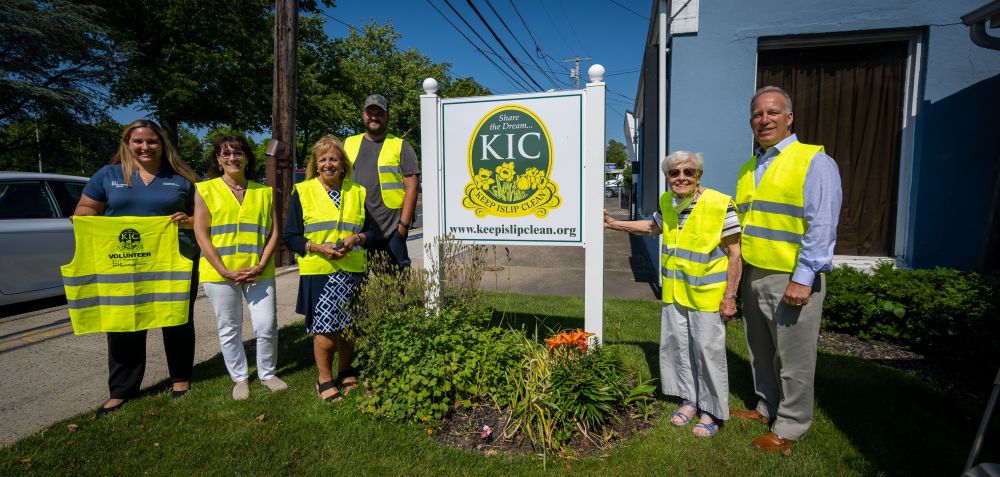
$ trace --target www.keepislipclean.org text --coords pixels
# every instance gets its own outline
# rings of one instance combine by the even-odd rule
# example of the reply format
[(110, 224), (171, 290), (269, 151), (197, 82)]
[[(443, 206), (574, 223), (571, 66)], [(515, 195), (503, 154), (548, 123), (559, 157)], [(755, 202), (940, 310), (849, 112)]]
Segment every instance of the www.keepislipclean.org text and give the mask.
[(474, 226), (455, 226), (449, 227), (449, 232), (454, 235), (469, 234), (488, 234), (497, 237), (508, 237), (513, 236), (520, 237), (528, 235), (555, 235), (573, 238), (577, 237), (577, 229), (574, 227), (539, 227), (532, 225), (525, 226), (513, 225), (483, 226), (478, 224)]

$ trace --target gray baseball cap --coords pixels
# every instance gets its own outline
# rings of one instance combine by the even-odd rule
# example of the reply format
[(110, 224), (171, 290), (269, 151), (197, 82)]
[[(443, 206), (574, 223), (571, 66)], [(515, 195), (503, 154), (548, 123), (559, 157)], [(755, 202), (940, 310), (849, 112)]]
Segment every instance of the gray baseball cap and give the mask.
[(367, 97), (364, 102), (363, 109), (367, 109), (368, 107), (373, 105), (377, 106), (386, 111), (388, 111), (388, 103), (386, 99), (381, 95), (377, 94), (372, 94)]

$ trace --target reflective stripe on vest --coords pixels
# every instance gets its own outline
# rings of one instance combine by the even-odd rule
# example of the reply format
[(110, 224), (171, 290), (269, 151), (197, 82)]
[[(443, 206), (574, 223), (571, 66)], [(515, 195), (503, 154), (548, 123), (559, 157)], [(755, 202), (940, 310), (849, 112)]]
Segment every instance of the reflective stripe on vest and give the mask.
[(759, 185), (755, 185), (754, 170), (757, 157), (752, 157), (741, 169), (737, 185), (736, 199), (742, 227), (741, 245), (744, 260), (759, 268), (789, 273), (794, 272), (803, 236), (808, 228), (804, 215), (804, 186), (807, 172), (813, 158), (824, 147), (794, 142), (777, 155), (765, 171)]
[(192, 270), (192, 261), (179, 253), (178, 227), (167, 217), (126, 217), (76, 216), (73, 222), (75, 249), (72, 261), (61, 268), (71, 322), (75, 334), (99, 332), (123, 332), (178, 325), (187, 322)]
[[(403, 140), (390, 134), (384, 139), (378, 158), (378, 169), (382, 200), (389, 209), (401, 209), (405, 195), (402, 171), (400, 167), (400, 162)], [(344, 143), (344, 150), (353, 167), (359, 153), (364, 134), (347, 137)]]
[[(273, 188), (248, 180), (242, 205), (236, 198), (221, 177), (195, 184), (211, 215), (212, 224), (210, 231), (212, 243), (220, 256), (223, 265), (230, 270), (240, 270), (256, 266), (259, 262), (273, 227), (272, 222)], [(199, 267), (199, 278), (201, 282), (228, 282), (202, 255)], [(274, 261), (272, 256), (262, 271), (261, 276), (267, 278), (274, 277)]]
[[(303, 213), (304, 235), (306, 239), (316, 244), (327, 243), (334, 244), (339, 240), (361, 231), (365, 217), (364, 207), (366, 194), (364, 187), (346, 178), (341, 187), (341, 208), (337, 208), (318, 178), (296, 184), (295, 191), (299, 197)], [(366, 269), (366, 249), (356, 248), (339, 259), (331, 260), (318, 253), (311, 253), (298, 257), (299, 271), (300, 275), (328, 275), (340, 270), (363, 273)]]
[(705, 189), (685, 223), (684, 227), (678, 231), (679, 218), (672, 205), (669, 192), (660, 196), (660, 208), (663, 219), (663, 243), (661, 251), (662, 299), (665, 303), (677, 303), (688, 308), (708, 312), (718, 311), (726, 288), (728, 257), (719, 247), (727, 209), (732, 200), (729, 196), (710, 189)]

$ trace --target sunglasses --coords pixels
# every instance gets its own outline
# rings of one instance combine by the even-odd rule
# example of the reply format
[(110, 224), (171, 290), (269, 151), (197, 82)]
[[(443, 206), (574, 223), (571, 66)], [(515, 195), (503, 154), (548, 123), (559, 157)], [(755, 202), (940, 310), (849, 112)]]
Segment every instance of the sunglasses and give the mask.
[(668, 171), (669, 178), (675, 178), (679, 176), (683, 173), (685, 176), (694, 178), (697, 177), (698, 171), (693, 168), (687, 168), (683, 169), (672, 169)]

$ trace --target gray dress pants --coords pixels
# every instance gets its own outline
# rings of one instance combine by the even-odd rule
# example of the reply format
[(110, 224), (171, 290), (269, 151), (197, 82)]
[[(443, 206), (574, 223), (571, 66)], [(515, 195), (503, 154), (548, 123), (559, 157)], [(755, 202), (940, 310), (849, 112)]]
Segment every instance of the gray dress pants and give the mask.
[(791, 274), (758, 268), (748, 264), (744, 269), (742, 284), (742, 309), (756, 395), (759, 399), (756, 409), (763, 415), (774, 419), (771, 430), (783, 438), (798, 440), (806, 433), (812, 422), (814, 399), (814, 383), (818, 334), (826, 290), (824, 274), (817, 276), (809, 303), (803, 307), (788, 306), (781, 302)]

